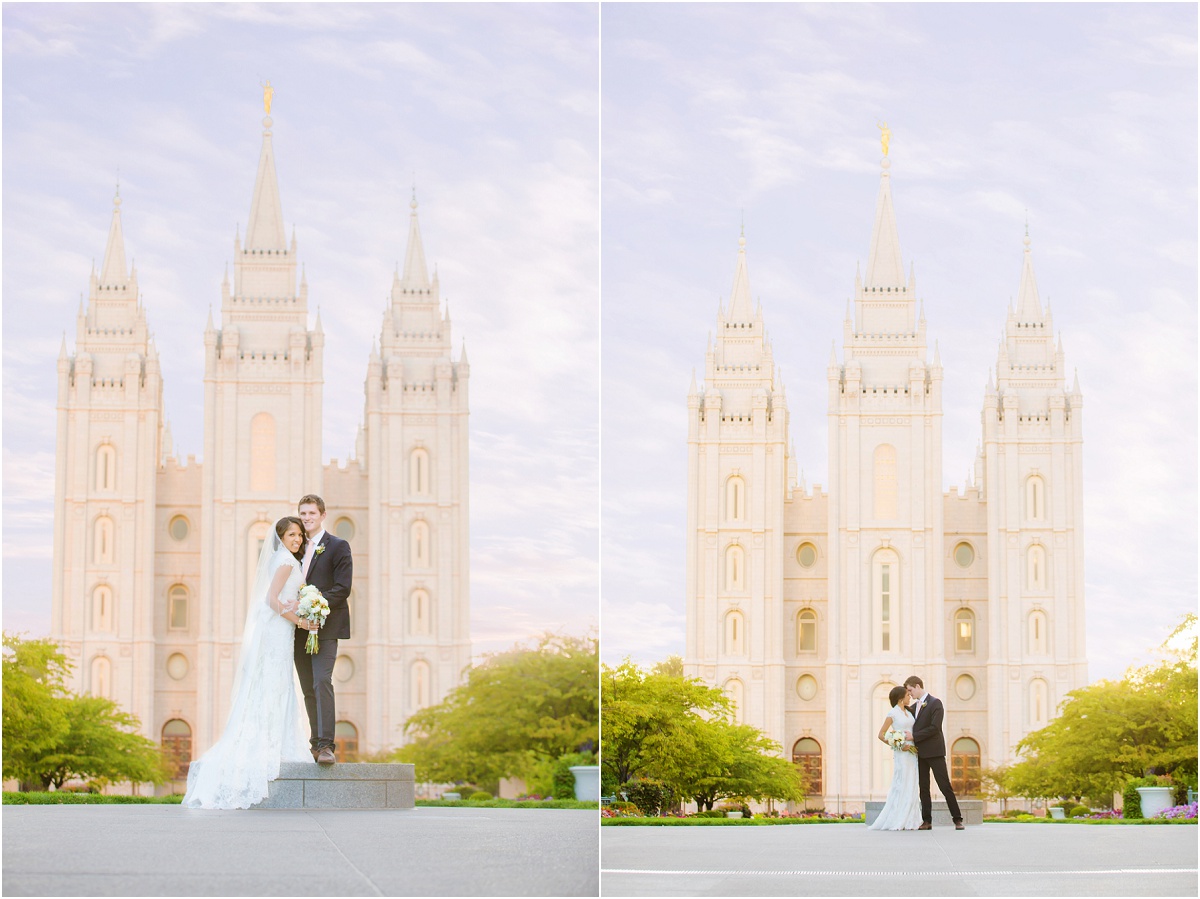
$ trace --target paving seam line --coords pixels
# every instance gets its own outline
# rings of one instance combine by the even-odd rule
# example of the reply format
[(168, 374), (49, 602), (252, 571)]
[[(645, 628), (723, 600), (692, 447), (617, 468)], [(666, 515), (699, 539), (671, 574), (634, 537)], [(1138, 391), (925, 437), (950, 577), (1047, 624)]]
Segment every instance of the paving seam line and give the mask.
[(356, 873), (367, 883), (377, 896), (383, 896), (384, 894), (375, 883), (348, 858), (338, 845), (331, 837), (317, 816), (306, 813), (306, 816), (312, 819), (320, 829), (330, 844), (352, 870)]
[[(1106, 876), (1117, 874), (1195, 874), (1199, 869), (1194, 868), (1136, 868), (1057, 870), (986, 870), (970, 871), (948, 870), (906, 872), (906, 877), (984, 877), (1029, 875), (1036, 876), (1076, 876), (1083, 875)], [(812, 876), (835, 877), (889, 877), (895, 875), (895, 871), (776, 870), (709, 870), (619, 869), (601, 868), (601, 874), (728, 876), (744, 875), (753, 876)]]

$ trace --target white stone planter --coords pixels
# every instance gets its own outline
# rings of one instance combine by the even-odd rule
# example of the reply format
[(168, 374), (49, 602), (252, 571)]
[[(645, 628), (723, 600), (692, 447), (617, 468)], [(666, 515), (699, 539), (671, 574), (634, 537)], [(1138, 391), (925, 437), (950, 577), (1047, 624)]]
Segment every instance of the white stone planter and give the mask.
[(1051, 818), (1061, 820), (1066, 818), (1065, 809), (1058, 807), (1051, 807), (1049, 810)]
[(1136, 787), (1140, 797), (1143, 818), (1150, 818), (1154, 817), (1166, 809), (1172, 807), (1172, 788), (1159, 786), (1160, 787)]
[(441, 798), (444, 800), (461, 800), (461, 794), (457, 792), (447, 792), (442, 794)]
[(726, 817), (732, 819), (741, 819), (743, 816), (743, 812), (739, 811), (726, 811)]
[(598, 802), (600, 794), (600, 769), (598, 765), (588, 766), (571, 766), (570, 770), (574, 776), (574, 790), (576, 800)]

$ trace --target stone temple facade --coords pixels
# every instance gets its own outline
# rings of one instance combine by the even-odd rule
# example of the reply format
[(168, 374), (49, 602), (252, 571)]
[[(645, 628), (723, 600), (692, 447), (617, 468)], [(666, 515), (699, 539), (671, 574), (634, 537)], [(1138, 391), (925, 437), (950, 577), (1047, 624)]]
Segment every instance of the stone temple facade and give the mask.
[(137, 271), (127, 267), (120, 197), (115, 202), (102, 269), (91, 274), (88, 300), (78, 311), (74, 354), (64, 341), (59, 358), (52, 634), (75, 664), (75, 689), (112, 698), (140, 719), (144, 734), (162, 742), (182, 766), (216, 741), (227, 715), (249, 590), (262, 541), (278, 518), (295, 512), (299, 496), (317, 492), (327, 503), (326, 529), (349, 540), (354, 554), (351, 639), (342, 642), (334, 677), (342, 757), (394, 747), (404, 741), (402, 726), (413, 711), (440, 700), (470, 664), (468, 538), (468, 363), (465, 351), (452, 358), (450, 318), (440, 302), (438, 277), (428, 273), (413, 199), (404, 269), (394, 275), (378, 341), (364, 361), (365, 412), (349, 462), (322, 465), (323, 345), (320, 314), (309, 329), (309, 297), (294, 235), (286, 238), (269, 117), (266, 118), (246, 234), (234, 238), (232, 274), (221, 283), (220, 319), (205, 326), (203, 461), (175, 456), (164, 412), (162, 367), (139, 291)]
[(704, 383), (690, 389), (686, 580), (687, 628), (685, 672), (726, 690), (743, 721), (763, 730), (808, 771), (815, 788), (810, 801), (835, 811), (887, 797), (892, 755), (876, 739), (891, 688), (915, 672), (946, 705), (945, 731), (952, 777), (966, 796), (977, 792), (979, 769), (1010, 762), (1018, 739), (1047, 724), (1065, 693), (1086, 684), (1082, 489), (1082, 398), (1077, 377), (1068, 384), (1061, 341), (1055, 337), (1050, 309), (1040, 302), (1027, 234), (1016, 305), (995, 313), (1003, 328), (995, 370), (983, 392), (981, 440), (971, 485), (942, 491), (942, 366), (935, 346), (932, 358), (914, 276), (903, 271), (888, 161), (884, 158), (865, 275), (856, 274), (843, 326), (841, 357), (835, 348), (827, 363), (829, 486), (807, 486), (798, 476), (788, 437), (789, 410), (761, 309), (752, 307), (743, 237), (728, 307), (719, 309), (716, 333), (706, 352)]

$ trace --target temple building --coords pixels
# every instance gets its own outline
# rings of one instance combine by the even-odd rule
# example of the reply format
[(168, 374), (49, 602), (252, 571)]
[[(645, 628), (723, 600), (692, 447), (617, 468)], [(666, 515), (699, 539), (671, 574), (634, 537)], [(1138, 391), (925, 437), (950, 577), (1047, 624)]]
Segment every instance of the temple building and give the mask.
[(246, 232), (232, 240), (232, 269), (221, 282), (219, 319), (210, 312), (202, 337), (205, 349), (202, 459), (175, 454), (163, 404), (163, 371), (149, 323), (155, 312), (141, 302), (137, 271), (127, 266), (121, 199), (116, 197), (102, 268), (91, 273), (88, 299), (78, 310), (74, 351), (64, 342), (59, 356), (52, 635), (75, 665), (73, 689), (111, 698), (140, 719), (143, 734), (164, 744), (182, 771), (218, 738), (228, 712), (247, 600), (262, 543), (278, 518), (292, 513), (304, 493), (319, 493), (327, 504), (326, 528), (349, 541), (353, 552), (352, 638), (341, 642), (335, 671), (340, 759), (388, 749), (404, 742), (403, 724), (414, 711), (441, 700), (470, 664), (468, 536), (468, 363), (465, 350), (452, 356), (450, 319), (426, 265), (415, 198), (411, 201), (405, 262), (392, 281), (377, 342), (363, 350), (364, 411), (348, 461), (322, 464), (324, 330), (319, 312), (309, 328), (310, 300), (295, 236), (285, 232), (268, 106)]
[(855, 274), (840, 341), (827, 361), (829, 485), (805, 484), (790, 448), (788, 403), (761, 308), (752, 306), (744, 236), (740, 241), (730, 302), (721, 306), (705, 357), (704, 380), (689, 391), (685, 673), (725, 689), (740, 719), (764, 731), (810, 774), (811, 802), (835, 810), (862, 809), (864, 801), (885, 799), (891, 775), (891, 756), (876, 739), (890, 688), (915, 672), (944, 704), (948, 762), (961, 795), (978, 794), (979, 769), (1011, 762), (1019, 739), (1047, 724), (1065, 693), (1085, 685), (1082, 445), (1083, 405), (1078, 379), (1067, 380), (1062, 344), (1039, 294), (1026, 233), (1016, 306), (995, 307), (996, 324), (1003, 326), (994, 371), (982, 391), (981, 438), (970, 483), (943, 491), (942, 426), (943, 369), (935, 344), (932, 352), (914, 275), (902, 263), (886, 145), (865, 271)]

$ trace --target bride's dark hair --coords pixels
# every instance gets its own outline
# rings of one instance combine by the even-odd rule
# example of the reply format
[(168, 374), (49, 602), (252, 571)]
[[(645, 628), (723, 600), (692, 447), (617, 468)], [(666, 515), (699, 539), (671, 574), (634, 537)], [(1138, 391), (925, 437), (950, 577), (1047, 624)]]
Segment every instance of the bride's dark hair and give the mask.
[(892, 707), (896, 707), (901, 700), (906, 694), (906, 688), (903, 686), (895, 686), (889, 693), (889, 702)]
[(302, 537), (302, 541), (298, 551), (294, 554), (297, 559), (303, 561), (304, 556), (308, 540), (303, 524), (300, 518), (293, 516), (285, 516), (277, 521), (275, 527), (275, 531), (281, 542), (284, 535), (292, 524), (296, 524), (299, 528)]

